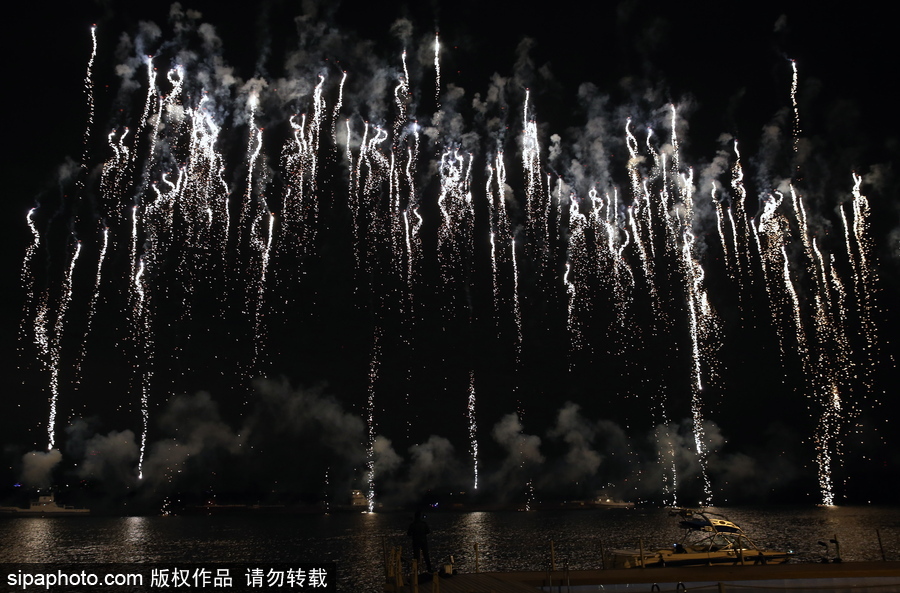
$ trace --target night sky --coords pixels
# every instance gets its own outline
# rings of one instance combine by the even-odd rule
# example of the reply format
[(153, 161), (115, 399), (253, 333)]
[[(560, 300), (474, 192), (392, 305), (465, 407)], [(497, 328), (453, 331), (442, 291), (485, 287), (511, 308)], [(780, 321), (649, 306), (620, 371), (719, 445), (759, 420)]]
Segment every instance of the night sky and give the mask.
[[(0, 495), (13, 500), (46, 485), (93, 506), (157, 509), (165, 498), (343, 503), (352, 488), (375, 492), (375, 501), (398, 506), (465, 492), (469, 500), (518, 503), (594, 497), (600, 491), (654, 504), (820, 502), (894, 501), (888, 485), (900, 469), (895, 433), (900, 279), (900, 203), (895, 167), (898, 151), (889, 25), (870, 10), (833, 13), (787, 10), (760, 3), (683, 8), (655, 2), (619, 2), (585, 11), (570, 6), (478, 8), (475, 2), (378, 5), (360, 2), (138, 3), (76, 2), (57, 12), (21, 5), (7, 22), (5, 202)], [(146, 121), (147, 53), (153, 53), (158, 80)], [(93, 119), (84, 85), (96, 22), (98, 50), (91, 70)], [(54, 452), (47, 453), (49, 416), (55, 408)], [(181, 91), (167, 77), (176, 64), (184, 67)], [(440, 36), (439, 76), (434, 64), (434, 33)], [(792, 100), (792, 59), (797, 66), (796, 110)], [(34, 208), (37, 248), (25, 216)]]

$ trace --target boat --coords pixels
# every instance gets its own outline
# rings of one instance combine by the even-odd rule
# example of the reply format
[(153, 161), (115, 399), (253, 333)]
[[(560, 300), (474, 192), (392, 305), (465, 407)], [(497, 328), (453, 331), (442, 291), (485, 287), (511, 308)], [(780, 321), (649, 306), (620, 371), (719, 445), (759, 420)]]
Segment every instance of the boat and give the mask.
[(761, 549), (749, 538), (739, 526), (721, 515), (704, 510), (680, 509), (672, 513), (681, 517), (680, 525), (684, 530), (682, 541), (667, 548), (652, 550), (645, 550), (642, 543), (638, 550), (610, 550), (604, 554), (604, 568), (620, 568), (728, 564), (779, 564), (787, 562), (794, 553), (790, 551), (778, 551)]
[(33, 516), (47, 517), (56, 516), (79, 515), (83, 516), (89, 514), (91, 510), (84, 508), (80, 508), (64, 505), (60, 505), (56, 502), (53, 494), (47, 495), (40, 495), (36, 501), (31, 501), (28, 508), (14, 507), (0, 507), (0, 516), (35, 517)]
[(610, 497), (601, 495), (594, 499), (592, 506), (599, 508), (617, 509), (624, 508), (635, 508), (635, 502), (617, 500)]

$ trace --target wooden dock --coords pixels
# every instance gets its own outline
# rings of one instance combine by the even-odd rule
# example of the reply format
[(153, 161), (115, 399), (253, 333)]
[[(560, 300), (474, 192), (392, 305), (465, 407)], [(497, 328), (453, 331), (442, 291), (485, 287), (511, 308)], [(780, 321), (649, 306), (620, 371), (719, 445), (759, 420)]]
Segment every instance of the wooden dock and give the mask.
[[(532, 571), (459, 574), (437, 579), (437, 582), (422, 582), (416, 585), (407, 579), (399, 587), (394, 583), (386, 583), (383, 590), (387, 593), (532, 593), (541, 590), (567, 592), (567, 586), (645, 584), (649, 592), (655, 583), (665, 590), (664, 584), (670, 584), (669, 591), (680, 582), (687, 586), (691, 583), (743, 583), (761, 580), (804, 580), (824, 578), (847, 582), (848, 588), (852, 587), (852, 581), (872, 577), (887, 577), (895, 580), (895, 588), (888, 586), (882, 591), (900, 591), (900, 562), (855, 562), (836, 564), (792, 564), (749, 566), (720, 566), (676, 567), (637, 569), (593, 570), (555, 571)], [(637, 588), (628, 590), (642, 591)]]

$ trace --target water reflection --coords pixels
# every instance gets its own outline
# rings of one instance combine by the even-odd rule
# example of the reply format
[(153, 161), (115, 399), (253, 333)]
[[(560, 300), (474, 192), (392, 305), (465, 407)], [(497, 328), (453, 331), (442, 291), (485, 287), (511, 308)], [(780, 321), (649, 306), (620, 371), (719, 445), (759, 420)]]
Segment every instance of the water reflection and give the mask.
[(122, 557), (120, 561), (129, 563), (136, 562), (154, 562), (155, 560), (148, 548), (148, 543), (152, 536), (152, 531), (149, 522), (151, 518), (143, 517), (129, 517), (124, 519), (122, 526), (122, 541), (119, 546), (119, 550)]
[(2, 556), (9, 562), (48, 562), (55, 553), (56, 539), (54, 526), (59, 522), (37, 518), (22, 518), (17, 520), (4, 521), (3, 537), (4, 541)]
[[(337, 562), (340, 591), (374, 590), (382, 578), (384, 552), (401, 545), (408, 560), (411, 542), (406, 534), (412, 513), (338, 513), (330, 515), (299, 515), (150, 517), (14, 518), (0, 519), (0, 556), (7, 562), (148, 563), (279, 562)], [(475, 572), (475, 543), (480, 571), (543, 570), (549, 564), (551, 539), (559, 567), (567, 562), (572, 569), (599, 569), (603, 548), (636, 547), (641, 538), (648, 547), (663, 547), (678, 541), (681, 534), (676, 518), (669, 517), (666, 509), (600, 510), (520, 512), (441, 512), (425, 513), (431, 529), (430, 548), (433, 563), (443, 565), (452, 554), (459, 572)], [(900, 560), (900, 509), (883, 507), (791, 508), (740, 508), (716, 509), (742, 526), (762, 548), (794, 550), (800, 562), (818, 562), (824, 554), (834, 558), (837, 548), (828, 540), (837, 539), (844, 562), (882, 560), (877, 528), (887, 560)], [(828, 551), (818, 541), (829, 543)]]

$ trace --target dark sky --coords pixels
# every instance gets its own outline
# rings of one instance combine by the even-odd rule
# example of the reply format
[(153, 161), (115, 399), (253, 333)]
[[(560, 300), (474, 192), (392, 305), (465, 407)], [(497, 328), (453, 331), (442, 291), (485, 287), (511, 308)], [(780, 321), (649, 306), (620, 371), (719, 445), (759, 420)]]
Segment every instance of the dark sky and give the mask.
[[(888, 24), (873, 11), (795, 11), (757, 3), (680, 9), (676, 3), (620, 2), (581, 11), (568, 6), (478, 8), (475, 2), (378, 6), (368, 3), (186, 3), (175, 20), (167, 3), (80, 2), (53, 13), (35, 5), (18, 6), (7, 43), (7, 206), (4, 218), (2, 488), (39, 476), (114, 502), (128, 491), (152, 502), (178, 491), (340, 497), (351, 487), (367, 488), (367, 457), (374, 446), (378, 495), (401, 503), (428, 490), (471, 489), (474, 473), (467, 401), (473, 375), (482, 496), (519, 500), (533, 483), (539, 497), (590, 496), (604, 487), (632, 499), (672, 503), (675, 477), (683, 500), (712, 496), (716, 502), (821, 501), (824, 459), (831, 455), (836, 500), (864, 501), (889, 495), (877, 485), (900, 468), (889, 422), (896, 418), (898, 254), (897, 133)], [(122, 89), (121, 64), (134, 64), (142, 41), (156, 54), (160, 85), (178, 55), (187, 65), (181, 105), (192, 109), (208, 91), (230, 202), (230, 239), (202, 230), (201, 218), (176, 205), (172, 220), (147, 218), (136, 249), (148, 264), (145, 309), (138, 306), (130, 248), (131, 205), (145, 206), (188, 162), (190, 134), (169, 118), (151, 157), (148, 126), (119, 184), (102, 184), (109, 131), (138, 130), (147, 89), (146, 70), (138, 65), (131, 90)], [(695, 261), (705, 272), (701, 285), (715, 313), (715, 331), (700, 339), (702, 392), (694, 390), (689, 273), (681, 258), (684, 225), (671, 163), (671, 104), (678, 105), (679, 174), (693, 170)], [(765, 270), (746, 223), (765, 198), (791, 181), (804, 201), (810, 238), (825, 255), (814, 261), (788, 194), (780, 208), (790, 231), (782, 239), (804, 334), (798, 338), (789, 288), (776, 259)], [(422, 125), (413, 179), (422, 220), (420, 261), (410, 268), (402, 218), (391, 214), (389, 154), (404, 162), (414, 145), (411, 119)], [(292, 175), (284, 155), (293, 113), (312, 113), (312, 90), (322, 73), (325, 108), (314, 189)], [(510, 232), (516, 233), (516, 268), (503, 248), (492, 271), (486, 170), (500, 145), (504, 152)], [(441, 226), (440, 155), (457, 150), (471, 167), (472, 210), (449, 230)], [(624, 122), (631, 116), (641, 158), (635, 171), (647, 181), (655, 218), (642, 244), (653, 264), (649, 275), (627, 224), (633, 200)], [(737, 209), (738, 191), (731, 184), (735, 137), (739, 142), (746, 192), (737, 259), (724, 253), (707, 184), (715, 177), (721, 201)], [(620, 196), (616, 238), (615, 258), (596, 228), (576, 245), (570, 191), (588, 214), (591, 190)], [(355, 137), (354, 160), (367, 120), (389, 134), (360, 174), (372, 184), (351, 191), (343, 135), (348, 118)], [(868, 264), (847, 251), (838, 205), (850, 216), (854, 170), (872, 207), (863, 245)], [(288, 220), (284, 202), (292, 183), (317, 196), (316, 211), (304, 205), (276, 232), (262, 285), (264, 231), (251, 221)], [(525, 92), (539, 142), (538, 188), (530, 194), (521, 159)], [(54, 349), (59, 351), (57, 442), (63, 458), (22, 455), (46, 449)], [(255, 123), (265, 131), (249, 190), (249, 80), (263, 88)], [(90, 125), (84, 85), (93, 22), (98, 24), (98, 54), (93, 69), (95, 115)], [(404, 120), (393, 97), (405, 47), (411, 82)], [(34, 205), (43, 243), (23, 270), (31, 235), (25, 216)], [(94, 288), (103, 225), (113, 234), (96, 302)], [(33, 329), (46, 294), (49, 353), (41, 354)], [(441, 36), (441, 92), (437, 102), (430, 44), (436, 30)], [(342, 69), (349, 75), (333, 141), (330, 129)], [(651, 126), (653, 151), (670, 154), (665, 182), (645, 144)], [(68, 302), (64, 284), (77, 237), (82, 246)], [(791, 106), (791, 58), (798, 66), (798, 121)], [(401, 169), (399, 207), (409, 207), (409, 180)], [(823, 291), (816, 261), (826, 262), (831, 280)], [(706, 439), (707, 455), (696, 455), (696, 433)], [(569, 264), (575, 298), (562, 281)], [(673, 196), (669, 209), (660, 206), (663, 189)], [(148, 419), (142, 458), (142, 408)], [(523, 341), (517, 347), (516, 299)], [(196, 184), (214, 177), (194, 169)], [(91, 137), (83, 169), (85, 129)], [(566, 187), (561, 207), (554, 191)]]

